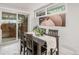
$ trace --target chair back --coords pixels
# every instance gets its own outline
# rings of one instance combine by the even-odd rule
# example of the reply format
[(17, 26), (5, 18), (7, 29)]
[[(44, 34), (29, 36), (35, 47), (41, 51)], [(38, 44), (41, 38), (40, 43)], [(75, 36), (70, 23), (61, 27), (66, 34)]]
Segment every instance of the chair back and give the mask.
[(26, 34), (25, 36), (26, 40), (26, 44), (27, 48), (33, 51), (33, 38), (32, 34)]
[(25, 41), (25, 37), (23, 33), (21, 33), (21, 38), (20, 36), (21, 40), (21, 41)]

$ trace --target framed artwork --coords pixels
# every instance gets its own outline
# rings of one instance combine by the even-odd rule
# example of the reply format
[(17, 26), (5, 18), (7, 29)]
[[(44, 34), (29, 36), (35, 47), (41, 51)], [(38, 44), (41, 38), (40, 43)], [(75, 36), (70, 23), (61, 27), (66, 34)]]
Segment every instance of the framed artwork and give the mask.
[(55, 26), (64, 27), (66, 24), (65, 20), (66, 22), (66, 17), (65, 13), (61, 14), (57, 14), (49, 16), (41, 17), (39, 19), (39, 25), (43, 26), (47, 26), (51, 27)]

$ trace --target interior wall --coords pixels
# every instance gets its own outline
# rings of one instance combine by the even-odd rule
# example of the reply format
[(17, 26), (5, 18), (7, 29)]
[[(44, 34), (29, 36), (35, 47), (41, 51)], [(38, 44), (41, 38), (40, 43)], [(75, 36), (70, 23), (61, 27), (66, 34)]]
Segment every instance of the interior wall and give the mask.
[(60, 36), (60, 40), (59, 41), (60, 45), (59, 46), (60, 50), (60, 54), (69, 54), (67, 55), (74, 54), (79, 54), (79, 12), (78, 14), (79, 10), (79, 7), (78, 9), (79, 5), (79, 4), (73, 4), (75, 3), (71, 4), (67, 4), (67, 8), (66, 21), (66, 27), (64, 29), (60, 30), (59, 34)]
[(42, 4), (38, 3), (34, 8), (34, 10), (30, 10), (29, 13), (28, 26), (28, 31), (32, 32), (30, 31), (32, 31), (34, 27), (39, 25), (39, 20), (35, 18), (35, 14), (34, 13), (35, 9), (38, 9), (44, 6), (50, 4), (48, 3), (44, 3)]
[(35, 24), (34, 23), (34, 11), (30, 11), (30, 13), (28, 19), (28, 32), (31, 32)]
[(28, 31), (31, 32), (32, 31), (34, 27), (39, 25), (39, 20), (35, 18), (35, 16), (34, 11), (30, 11), (28, 22)]

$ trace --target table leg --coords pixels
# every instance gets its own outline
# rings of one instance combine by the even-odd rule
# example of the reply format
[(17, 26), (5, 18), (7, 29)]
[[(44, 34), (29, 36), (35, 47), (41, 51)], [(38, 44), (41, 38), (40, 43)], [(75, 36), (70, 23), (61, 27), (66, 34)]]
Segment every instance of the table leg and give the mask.
[(37, 53), (39, 55), (41, 55), (41, 45), (38, 44), (38, 46), (37, 50), (38, 48)]

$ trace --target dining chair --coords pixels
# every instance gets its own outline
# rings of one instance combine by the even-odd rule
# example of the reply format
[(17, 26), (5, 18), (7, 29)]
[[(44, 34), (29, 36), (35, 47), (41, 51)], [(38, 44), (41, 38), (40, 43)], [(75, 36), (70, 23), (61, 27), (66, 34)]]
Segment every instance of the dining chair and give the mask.
[(27, 34), (25, 35), (26, 41), (27, 53), (27, 55), (33, 55), (34, 53), (33, 42), (33, 38), (32, 34)]
[(26, 44), (25, 37), (23, 33), (21, 33), (21, 37), (20, 44), (20, 54), (22, 54), (22, 51), (24, 56), (26, 51), (27, 47), (26, 49)]
[(56, 55), (56, 53), (57, 49), (55, 48), (51, 48), (50, 51), (50, 55)]
[(41, 46), (41, 55), (47, 55), (47, 43), (45, 41), (44, 45)]

